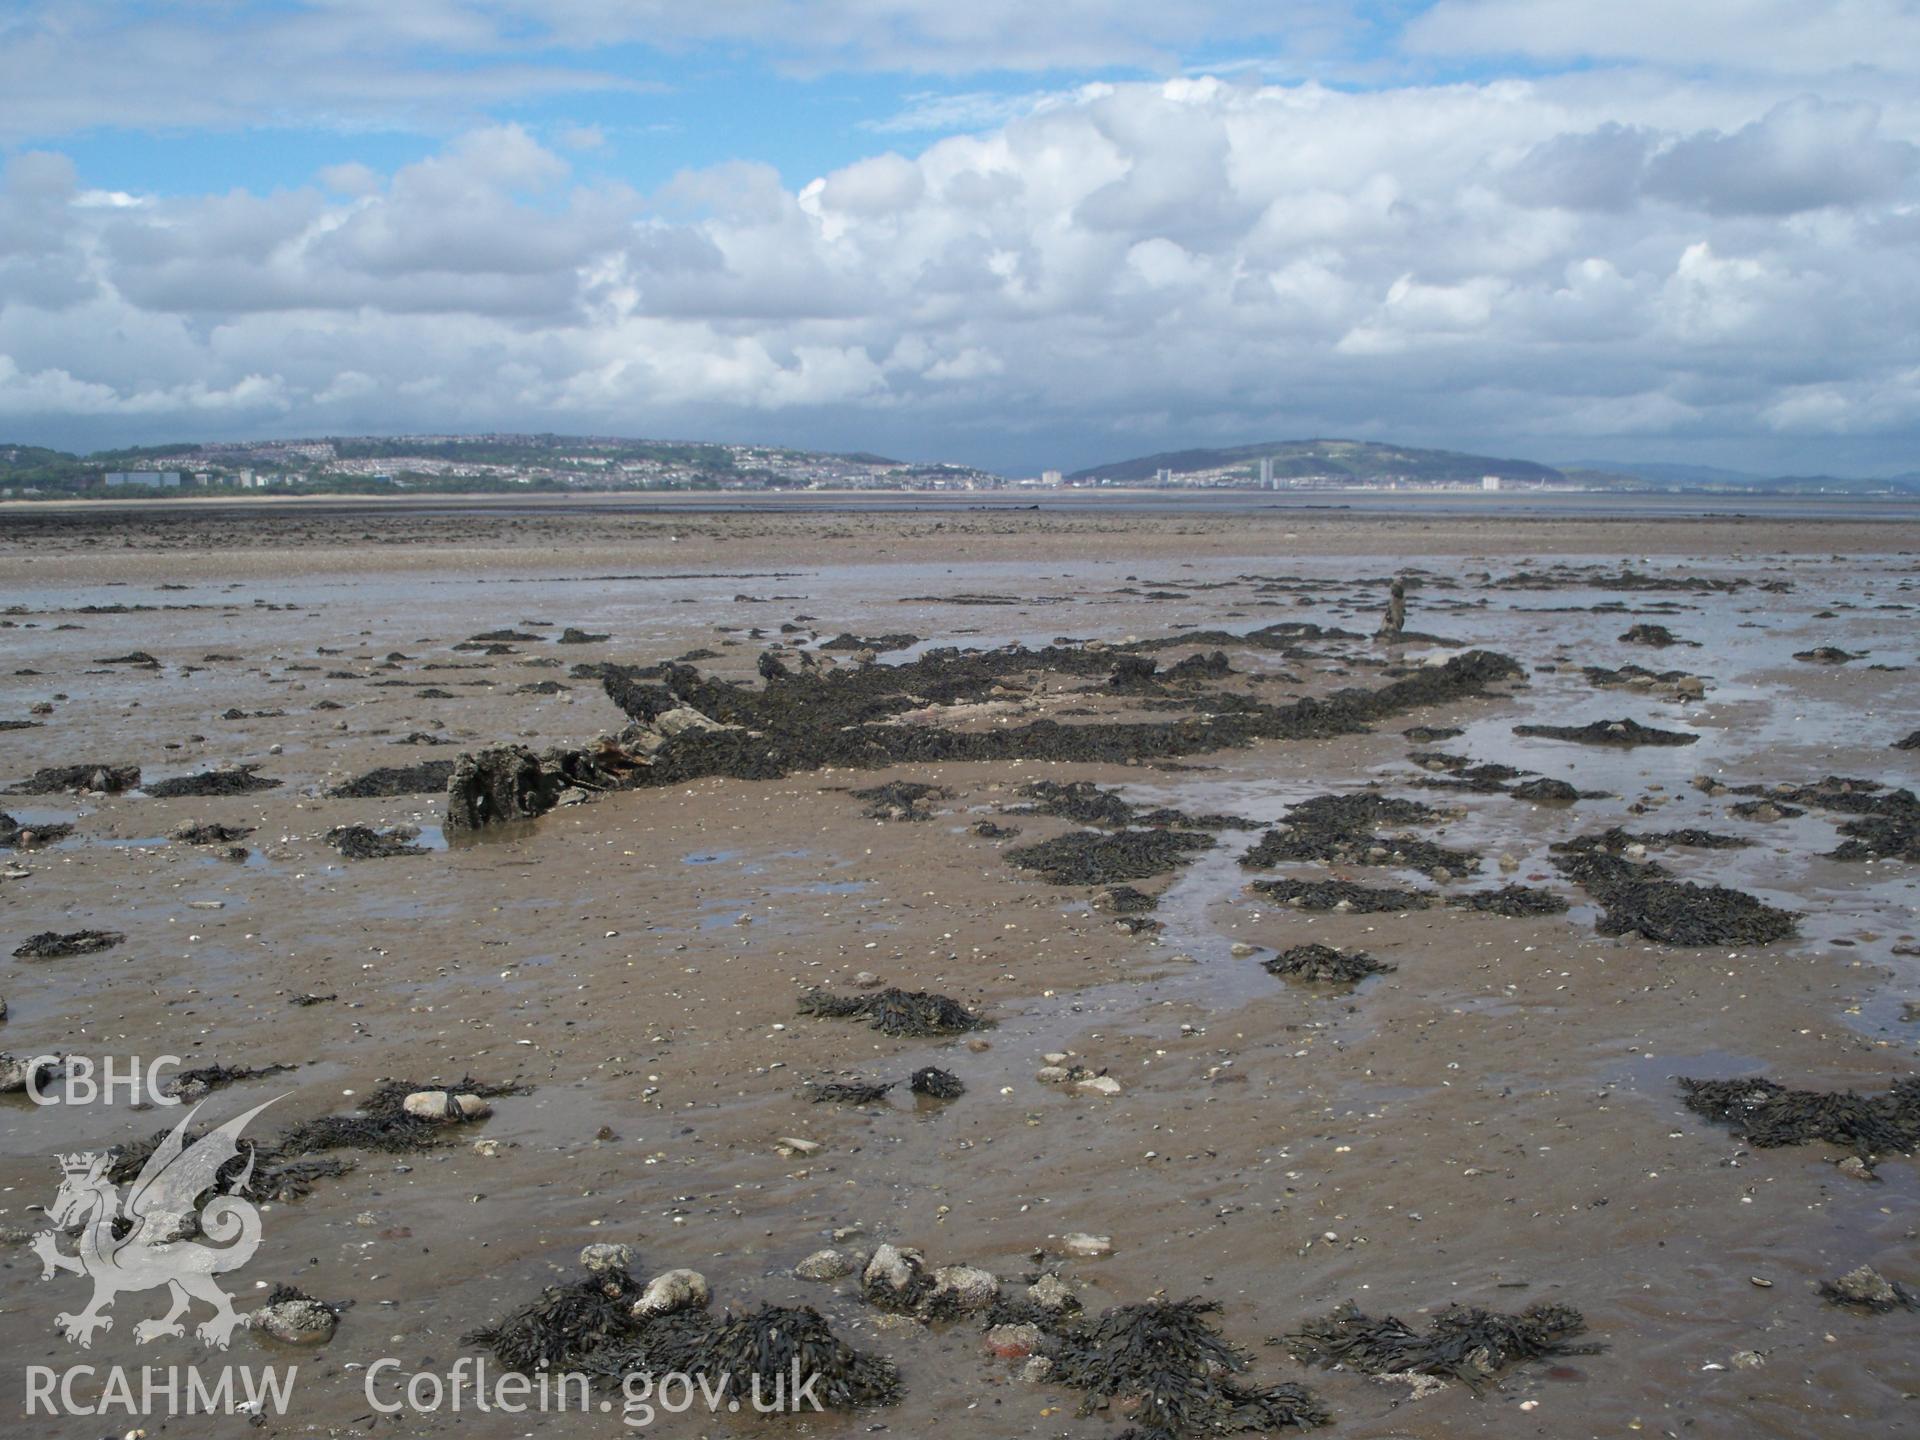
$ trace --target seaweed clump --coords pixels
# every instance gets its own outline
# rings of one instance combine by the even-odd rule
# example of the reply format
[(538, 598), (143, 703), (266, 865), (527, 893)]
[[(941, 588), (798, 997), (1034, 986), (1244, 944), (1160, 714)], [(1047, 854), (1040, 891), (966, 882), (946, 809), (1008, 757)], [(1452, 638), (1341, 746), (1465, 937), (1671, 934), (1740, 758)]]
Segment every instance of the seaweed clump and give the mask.
[(845, 1081), (809, 1082), (806, 1087), (810, 1098), (814, 1103), (845, 1103), (863, 1105), (880, 1102), (894, 1087), (892, 1082)]
[(1513, 733), (1518, 736), (1555, 739), (1608, 747), (1683, 746), (1696, 743), (1699, 735), (1645, 726), (1630, 718), (1614, 721), (1596, 720), (1580, 726), (1526, 724), (1514, 726)]
[(835, 995), (818, 989), (803, 996), (798, 1006), (800, 1014), (830, 1018), (867, 1018), (872, 1029), (898, 1037), (930, 1037), (958, 1034), (985, 1027), (984, 1019), (949, 997), (929, 992), (911, 992), (892, 987), (862, 995)]
[(254, 766), (240, 765), (196, 773), (148, 783), (143, 787), (149, 795), (157, 798), (208, 797), (243, 795), (280, 787), (280, 780), (258, 775)]
[(1757, 1148), (1774, 1148), (1819, 1140), (1845, 1147), (1866, 1160), (1883, 1153), (1911, 1153), (1920, 1148), (1920, 1075), (1896, 1081), (1885, 1095), (1795, 1090), (1768, 1079), (1679, 1080), (1687, 1108), (1711, 1120), (1728, 1125), (1745, 1141)]
[(1554, 865), (1595, 897), (1604, 908), (1595, 928), (1602, 935), (1617, 936), (1635, 933), (1657, 943), (1691, 947), (1739, 944), (1763, 945), (1795, 934), (1799, 915), (1770, 905), (1742, 891), (1675, 880), (1655, 861), (1636, 863), (1621, 857), (1621, 849), (1638, 842), (1625, 832), (1611, 831), (1554, 844)]
[(1376, 959), (1364, 950), (1343, 950), (1316, 943), (1309, 943), (1289, 948), (1263, 961), (1263, 967), (1273, 975), (1315, 982), (1355, 984), (1371, 976), (1394, 971), (1398, 967)]
[(1005, 858), (1016, 867), (1038, 871), (1048, 882), (1061, 885), (1104, 884), (1149, 878), (1176, 869), (1194, 853), (1214, 846), (1215, 840), (1204, 833), (1166, 829), (1107, 831), (1085, 830), (1005, 851)]
[(1374, 833), (1373, 826), (1385, 824), (1430, 823), (1443, 818), (1439, 811), (1415, 801), (1366, 792), (1357, 794), (1318, 796), (1290, 807), (1280, 827), (1269, 831), (1240, 858), (1240, 865), (1251, 869), (1293, 862), (1318, 862), (1355, 865), (1380, 865), (1410, 869), (1437, 877), (1444, 870), (1449, 876), (1471, 873), (1480, 868), (1480, 857), (1472, 852), (1446, 847), (1410, 835), (1388, 836)]
[(123, 943), (125, 939), (124, 933), (102, 930), (83, 930), (72, 932), (40, 932), (30, 937), (11, 952), (15, 959), (60, 959), (101, 952)]
[(1354, 913), (1391, 913), (1429, 908), (1434, 897), (1424, 892), (1388, 887), (1374, 887), (1340, 879), (1306, 880), (1284, 878), (1251, 882), (1251, 889), (1278, 903), (1309, 911), (1345, 910)]
[(1217, 1302), (1190, 1299), (1182, 1301), (1151, 1301), (1110, 1308), (1092, 1321), (1065, 1326), (1050, 1374), (1051, 1380), (1088, 1393), (1081, 1410), (1088, 1414), (1102, 1402), (1119, 1404), (1134, 1420), (1120, 1440), (1170, 1440), (1244, 1432), (1311, 1429), (1330, 1422), (1331, 1415), (1308, 1389), (1293, 1383), (1259, 1387), (1238, 1379), (1251, 1365), (1245, 1353), (1221, 1336), (1210, 1317), (1219, 1310)]
[(797, 1411), (806, 1403), (793, 1389), (796, 1377), (819, 1376), (818, 1386), (810, 1392), (826, 1409), (843, 1410), (893, 1405), (905, 1394), (897, 1370), (891, 1361), (856, 1350), (835, 1335), (828, 1321), (810, 1306), (764, 1306), (757, 1311), (713, 1317), (701, 1311), (681, 1311), (638, 1323), (637, 1344), (612, 1348), (600, 1361), (613, 1360), (622, 1374), (640, 1371), (689, 1375), (712, 1381), (718, 1392), (744, 1405), (752, 1395), (765, 1404), (775, 1400)]
[(1370, 1317), (1350, 1302), (1326, 1317), (1308, 1322), (1279, 1340), (1300, 1363), (1330, 1367), (1345, 1366), (1370, 1375), (1417, 1374), (1458, 1381), (1476, 1391), (1516, 1364), (1541, 1358), (1598, 1353), (1601, 1345), (1568, 1343), (1586, 1329), (1581, 1312), (1560, 1304), (1536, 1304), (1517, 1314), (1505, 1314), (1476, 1307), (1449, 1306), (1434, 1316), (1423, 1334), (1394, 1317)]
[(548, 1368), (559, 1371), (576, 1370), (608, 1346), (630, 1339), (637, 1327), (631, 1313), (641, 1289), (624, 1270), (608, 1269), (565, 1284), (546, 1287), (536, 1299), (498, 1321), (462, 1336), (462, 1344), (484, 1344), (507, 1369), (529, 1376)]
[(1565, 898), (1551, 891), (1515, 884), (1511, 884), (1494, 890), (1461, 894), (1450, 897), (1447, 903), (1450, 907), (1487, 912), (1507, 918), (1528, 918), (1566, 913), (1570, 905)]
[(934, 1066), (926, 1066), (914, 1072), (909, 1081), (909, 1089), (915, 1094), (944, 1101), (960, 1098), (965, 1092), (965, 1083), (952, 1073)]
[(1091, 781), (1059, 782), (1040, 780), (1022, 786), (1019, 793), (1033, 802), (1008, 813), (1045, 815), (1068, 819), (1080, 824), (1118, 828), (1133, 826), (1205, 830), (1256, 829), (1259, 825), (1242, 817), (1221, 813), (1195, 815), (1170, 807), (1143, 809), (1125, 800), (1117, 790), (1103, 790)]

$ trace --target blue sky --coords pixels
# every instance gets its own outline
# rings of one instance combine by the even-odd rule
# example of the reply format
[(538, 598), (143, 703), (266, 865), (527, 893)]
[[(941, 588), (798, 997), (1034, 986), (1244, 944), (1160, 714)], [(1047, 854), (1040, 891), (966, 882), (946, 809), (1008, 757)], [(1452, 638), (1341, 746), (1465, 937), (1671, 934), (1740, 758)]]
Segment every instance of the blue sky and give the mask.
[(1557, 459), (1662, 457), (1767, 470), (1920, 470), (1920, 277), (1913, 260), (1920, 233), (1920, 8), (1908, 0), (1720, 0), (1679, 12), (1650, 0), (1454, 0), (1417, 4), (979, 0), (966, 9), (924, 0), (294, 0), (166, 5), (16, 1), (0, 23), (0, 437), (79, 447), (191, 437), (510, 428), (747, 438), (965, 460), (1017, 472), (1194, 444), (1338, 433)]

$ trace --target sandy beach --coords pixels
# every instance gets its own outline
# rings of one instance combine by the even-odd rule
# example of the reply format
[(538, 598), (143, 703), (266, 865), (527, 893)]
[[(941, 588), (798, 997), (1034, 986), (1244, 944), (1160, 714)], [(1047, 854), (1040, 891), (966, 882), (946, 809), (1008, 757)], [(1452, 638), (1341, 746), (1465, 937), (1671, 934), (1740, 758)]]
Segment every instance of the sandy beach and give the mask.
[[(0, 960), (8, 1055), (181, 1056), (182, 1067), (292, 1067), (213, 1088), (208, 1118), (278, 1099), (259, 1133), (352, 1112), (379, 1084), (516, 1086), (423, 1149), (326, 1151), (352, 1167), (260, 1207), (263, 1242), (235, 1288), (241, 1309), (283, 1284), (337, 1308), (337, 1330), (311, 1349), (240, 1332), (230, 1354), (299, 1365), (297, 1401), (267, 1434), (528, 1435), (526, 1416), (375, 1411), (365, 1366), (437, 1371), (486, 1347), (463, 1337), (578, 1276), (583, 1245), (630, 1245), (634, 1278), (698, 1270), (715, 1309), (813, 1305), (849, 1344), (898, 1365), (897, 1405), (777, 1423), (800, 1435), (1113, 1436), (1129, 1417), (988, 1348), (983, 1314), (915, 1316), (870, 1303), (860, 1271), (883, 1244), (991, 1271), (1007, 1297), (1056, 1274), (1087, 1309), (1198, 1296), (1261, 1383), (1306, 1386), (1343, 1437), (1899, 1434), (1920, 1426), (1912, 1315), (1836, 1307), (1816, 1287), (1863, 1265), (1920, 1292), (1914, 1157), (1816, 1141), (1771, 1147), (1687, 1105), (1682, 1077), (1878, 1095), (1920, 1071), (1920, 930), (1913, 918), (1913, 750), (1917, 525), (1882, 520), (1511, 518), (1311, 512), (696, 512), (444, 504), (416, 508), (8, 508), (0, 515), (5, 785), (78, 766), (74, 782), (4, 797), (6, 952), (44, 931), (123, 934), (97, 954)], [(144, 1142), (177, 1113), (34, 1104), (0, 1095), (0, 1386), (71, 1356), (52, 1319), (85, 1295), (27, 1249), (61, 1177), (54, 1154)], [(1282, 1339), (1345, 1303), (1419, 1327), (1448, 1306), (1572, 1306), (1595, 1353), (1552, 1355), (1437, 1389), (1304, 1362)], [(333, 794), (359, 777), (512, 747), (591, 754), (597, 738), (654, 727), (631, 783), (476, 832), (449, 825), (445, 768), (390, 794)], [(1757, 939), (1663, 943), (1628, 922), (1680, 893), (1626, 896), (1623, 866), (1664, 884), (1726, 887)], [(802, 1011), (810, 992), (869, 997), (890, 987), (951, 997), (989, 1027), (920, 1037)], [(1065, 883), (1025, 847), (1118, 834), (1198, 837), (1132, 871)], [(1267, 965), (1306, 944), (1368, 954), (1385, 968), (1353, 985), (1287, 977)], [(162, 1305), (130, 1294), (88, 1363), (143, 1364), (133, 1325)], [(777, 694), (824, 727), (817, 754), (750, 716)], [(915, 678), (849, 720), (826, 703), (889, 666)], [(772, 1434), (751, 1414), (658, 1418), (665, 1435)], [(1313, 834), (1293, 806), (1364, 796), (1379, 814)], [(1566, 908), (1517, 916), (1448, 902), (1513, 886)], [(540, 1435), (618, 1434), (618, 1412), (542, 1416)], [(411, 852), (351, 860), (327, 834), (362, 825)], [(1081, 781), (1121, 802), (1104, 825), (1048, 798)], [(178, 795), (165, 782), (234, 768), (276, 784)], [(1253, 887), (1283, 880), (1360, 887), (1339, 909)], [(832, 1246), (861, 1266), (837, 1281), (801, 1279), (795, 1265)], [(808, 1082), (891, 1083), (867, 1104), (814, 1100)], [(1407, 635), (1375, 638), (1394, 576), (1407, 580)], [(930, 1065), (964, 1082), (955, 1100), (912, 1094), (905, 1080)], [(698, 711), (714, 734), (659, 738), (669, 706)], [(1157, 902), (1129, 926), (1108, 892), (1122, 882)], [(1594, 725), (1601, 744), (1514, 730)], [(204, 844), (170, 838), (191, 823), (235, 832)], [(138, 782), (101, 790), (109, 766), (139, 766)], [(1627, 745), (1621, 721), (1668, 738)], [(194, 1434), (252, 1433), (224, 1416)]]

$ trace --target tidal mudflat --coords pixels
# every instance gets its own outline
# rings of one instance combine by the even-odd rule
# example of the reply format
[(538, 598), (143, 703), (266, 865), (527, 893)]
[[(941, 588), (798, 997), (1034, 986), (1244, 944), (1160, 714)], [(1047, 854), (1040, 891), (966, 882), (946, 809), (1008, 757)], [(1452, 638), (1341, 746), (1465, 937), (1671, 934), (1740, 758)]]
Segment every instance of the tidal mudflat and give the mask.
[[(407, 1414), (370, 1423), (363, 1368), (380, 1356), (443, 1372), (461, 1354), (503, 1365), (741, 1369), (795, 1352), (835, 1377), (841, 1411), (803, 1420), (661, 1416), (661, 1433), (1177, 1435), (1319, 1427), (1352, 1437), (1897, 1434), (1917, 1418), (1920, 982), (1914, 527), (1714, 520), (1509, 522), (1314, 514), (498, 514), (452, 506), (393, 518), (269, 506), (212, 513), (29, 510), (0, 517), (4, 1050), (10, 1057), (178, 1054), (182, 1091), (222, 1117), (272, 1099), (249, 1177), (264, 1232), (240, 1305), (320, 1303), (319, 1346), (241, 1331), (233, 1353), (298, 1354), (300, 1394), (273, 1433), (610, 1434), (617, 1415)], [(108, 1150), (131, 1172), (173, 1113), (35, 1105), (0, 1096), (0, 1339), (8, 1373), (72, 1359), (32, 1248), (65, 1151)], [(88, 1363), (151, 1364), (129, 1316), (94, 1337)], [(1397, 576), (1407, 599), (1399, 637), (1375, 636)]]

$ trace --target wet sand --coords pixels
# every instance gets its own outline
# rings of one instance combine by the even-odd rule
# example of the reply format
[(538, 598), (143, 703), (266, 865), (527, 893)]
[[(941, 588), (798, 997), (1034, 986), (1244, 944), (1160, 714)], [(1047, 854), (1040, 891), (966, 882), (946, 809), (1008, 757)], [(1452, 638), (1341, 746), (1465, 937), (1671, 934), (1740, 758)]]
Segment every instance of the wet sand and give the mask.
[[(284, 1281), (350, 1307), (326, 1347), (297, 1353), (242, 1333), (232, 1356), (300, 1363), (296, 1403), (269, 1434), (610, 1435), (618, 1417), (369, 1416), (358, 1368), (382, 1356), (443, 1372), (467, 1331), (572, 1274), (582, 1244), (630, 1241), (643, 1275), (682, 1265), (706, 1274), (719, 1304), (813, 1303), (854, 1343), (898, 1361), (908, 1394), (891, 1410), (772, 1423), (805, 1434), (1107, 1435), (1123, 1427), (985, 1353), (977, 1325), (901, 1322), (790, 1270), (842, 1226), (1010, 1276), (1058, 1267), (1094, 1309), (1157, 1295), (1210, 1297), (1262, 1380), (1308, 1383), (1351, 1437), (1896, 1434), (1919, 1425), (1913, 1315), (1859, 1316), (1823, 1304), (1813, 1286), (1863, 1263), (1920, 1290), (1915, 1161), (1887, 1156), (1870, 1183), (1839, 1172), (1832, 1145), (1756, 1150), (1683, 1108), (1675, 1076), (1767, 1075), (1797, 1087), (1878, 1090), (1920, 1068), (1912, 865), (1834, 860), (1837, 814), (1748, 822), (1690, 781), (1808, 782), (1833, 773), (1911, 786), (1918, 752), (1889, 748), (1917, 726), (1912, 526), (1722, 521), (1509, 524), (1348, 516), (594, 515), (423, 515), (390, 524), (333, 513), (0, 520), (0, 591), (9, 607), (0, 720), (52, 703), (39, 728), (6, 732), (5, 783), (55, 763), (133, 761), (150, 781), (230, 763), (255, 764), (281, 788), (225, 798), (6, 797), (22, 823), (72, 823), (70, 839), (4, 854), (8, 950), (38, 930), (117, 929), (124, 946), (63, 961), (0, 960), (0, 1049), (300, 1067), (216, 1094), (223, 1117), (286, 1090), (278, 1123), (347, 1109), (384, 1077), (531, 1082), (432, 1152), (380, 1156), (263, 1215), (265, 1239), (235, 1293)], [(766, 643), (907, 631), (939, 646), (1146, 637), (1301, 620), (1370, 634), (1395, 571), (1415, 572), (1409, 627), (1516, 657), (1525, 682), (1348, 735), (1186, 756), (1182, 768), (1116, 764), (942, 764), (641, 788), (448, 847), (440, 795), (335, 800), (320, 790), (376, 767), (445, 759), (496, 741), (582, 745), (626, 719), (574, 665), (716, 651), (702, 668), (747, 682)], [(1116, 785), (1130, 801), (1276, 822), (1290, 803), (1371, 783), (1460, 813), (1421, 835), (1487, 857), (1448, 892), (1519, 881), (1563, 893), (1569, 913), (1524, 921), (1453, 910), (1307, 915), (1265, 902), (1246, 882), (1291, 873), (1436, 889), (1392, 866), (1240, 867), (1259, 830), (1233, 833), (1163, 880), (1158, 935), (1130, 936), (1087, 903), (1100, 887), (1049, 885), (1003, 852), (1077, 827), (1007, 811), (1032, 778)], [(1262, 1342), (1348, 1300), (1413, 1322), (1449, 1303), (1575, 1305), (1605, 1352), (1408, 1402), (1406, 1385), (1303, 1368)], [(1759, 947), (1676, 948), (1596, 934), (1596, 904), (1552, 868), (1549, 844), (1612, 826), (1739, 833), (1747, 849), (1659, 852), (1670, 870), (1802, 912), (1799, 937)], [(58, 1181), (52, 1154), (143, 1139), (172, 1114), (37, 1108), (0, 1099), (0, 1224), (30, 1234)], [(808, 987), (852, 991), (857, 972), (957, 998), (997, 1022), (974, 1042), (903, 1040), (796, 1012)], [(77, 1359), (51, 1321), (84, 1293), (11, 1241), (0, 1275), (0, 1404), (15, 1414), (22, 1367)], [(1305, 661), (1234, 650), (1233, 667), (1268, 701), (1382, 684), (1379, 667), (1446, 650), (1326, 643)], [(1562, 808), (1422, 786), (1408, 752), (1437, 748), (1607, 793)], [(1260, 957), (1305, 941), (1364, 948), (1398, 968), (1347, 992), (1273, 978)], [(814, 1105), (802, 1082), (850, 1072), (895, 1081), (932, 1062), (967, 1082), (961, 1100)], [(1513, 735), (1514, 725), (1626, 718), (1699, 736), (1686, 747), (1614, 751)], [(341, 823), (421, 825), (427, 855), (349, 863), (319, 838)], [(133, 1343), (158, 1293), (128, 1297), (87, 1363), (187, 1363), (191, 1347)], [(868, 819), (847, 791), (896, 778), (950, 787), (927, 823)], [(1704, 676), (1705, 695), (1592, 687), (1579, 667), (1635, 663)], [(244, 863), (163, 839), (189, 820), (255, 826)], [(599, 644), (517, 643), (497, 657), (451, 647), (500, 627), (552, 637), (565, 625), (612, 636)], [(1110, 1098), (1034, 1079), (1051, 1051), (1119, 1080)], [(1592, 588), (1621, 569), (1739, 584), (1706, 593)], [(973, 723), (1073, 714), (1091, 703), (1070, 689), (1023, 697)], [(663, 1416), (661, 1434), (768, 1434), (768, 1421)], [(1662, 623), (1699, 646), (1651, 650), (1616, 638), (1635, 622)], [(1060, 1259), (1067, 1232), (1112, 1235), (1110, 1258)], [(1823, 644), (1866, 655), (1831, 667), (1791, 658)], [(1401, 737), (1413, 725), (1463, 728), (1436, 747)], [(1020, 827), (1018, 840), (977, 837), (979, 819)], [(775, 1153), (788, 1135), (823, 1147), (805, 1159)], [(139, 650), (156, 668), (98, 662)]]

